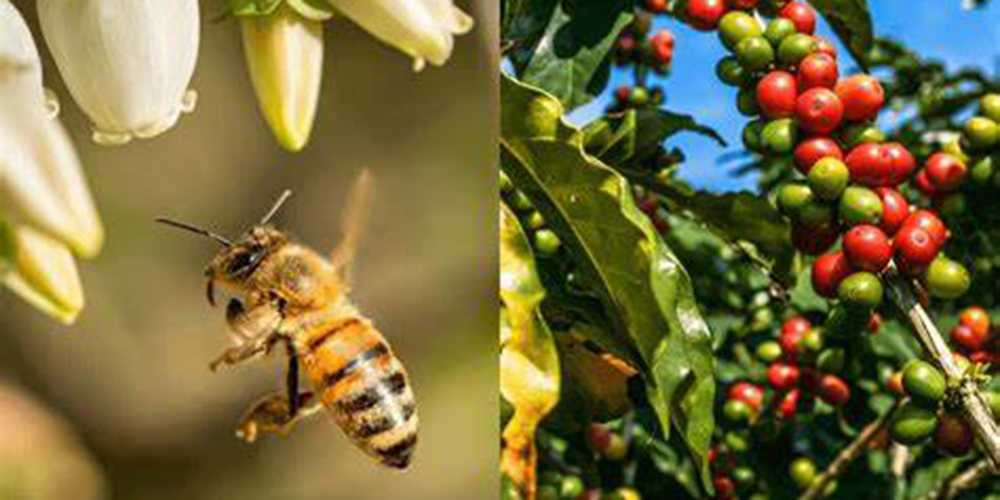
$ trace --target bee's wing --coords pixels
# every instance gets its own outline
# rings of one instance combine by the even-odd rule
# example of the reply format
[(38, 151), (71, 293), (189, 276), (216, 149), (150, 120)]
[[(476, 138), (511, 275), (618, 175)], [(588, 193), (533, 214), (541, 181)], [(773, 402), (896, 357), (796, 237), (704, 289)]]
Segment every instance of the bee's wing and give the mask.
[(331, 256), (331, 260), (334, 266), (345, 280), (349, 282), (351, 268), (357, 248), (368, 220), (371, 209), (372, 188), (373, 180), (370, 171), (364, 169), (359, 175), (348, 195), (341, 219), (341, 238)]

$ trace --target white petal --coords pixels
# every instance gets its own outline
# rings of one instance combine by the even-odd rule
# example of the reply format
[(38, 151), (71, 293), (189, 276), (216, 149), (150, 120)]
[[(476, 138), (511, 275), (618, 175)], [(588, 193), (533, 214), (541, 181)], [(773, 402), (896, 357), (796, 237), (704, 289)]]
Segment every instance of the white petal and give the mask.
[(435, 65), (443, 65), (451, 55), (453, 44), (453, 36), (468, 31), (472, 26), (472, 19), (456, 8), (450, 0), (327, 0), (335, 9), (361, 26), (377, 38), (415, 58), (415, 69), (422, 69), (424, 60)]
[(103, 242), (103, 230), (73, 146), (59, 122), (49, 118), (41, 101), (35, 98), (39, 93), (27, 80), (0, 81), (0, 213), (3, 217), (20, 223), (32, 225), (69, 245), (80, 255), (92, 256), (98, 252)]
[(152, 137), (172, 127), (181, 113), (193, 107), (194, 96), (188, 89), (196, 62), (199, 39), (198, 0), (36, 0), (43, 33), (58, 67), (73, 97), (92, 121), (97, 142), (112, 144), (125, 143), (133, 137)]
[(0, 80), (14, 78), (27, 78), (34, 87), (42, 89), (42, 72), (39, 54), (31, 33), (17, 9), (8, 0), (0, 0)]
[(321, 83), (324, 45), (322, 23), (307, 19), (284, 3), (273, 15), (264, 17), (244, 17), (240, 19), (244, 49), (254, 89), (263, 114), (279, 142), (285, 148), (291, 151), (301, 150), (309, 139), (317, 107)]

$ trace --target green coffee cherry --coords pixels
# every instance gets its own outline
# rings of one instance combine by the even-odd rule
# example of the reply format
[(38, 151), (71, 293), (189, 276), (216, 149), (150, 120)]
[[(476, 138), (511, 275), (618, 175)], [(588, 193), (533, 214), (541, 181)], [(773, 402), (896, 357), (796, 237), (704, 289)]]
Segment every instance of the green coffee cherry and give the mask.
[(938, 422), (936, 412), (916, 405), (911, 402), (899, 407), (894, 414), (890, 423), (890, 434), (893, 440), (901, 444), (911, 446), (919, 444), (927, 439), (933, 434)]
[(723, 412), (726, 420), (732, 424), (742, 424), (748, 422), (752, 414), (752, 411), (749, 405), (740, 400), (734, 399), (728, 399), (724, 405)]
[(815, 199), (813, 202), (807, 204), (799, 211), (797, 221), (806, 226), (817, 227), (833, 223), (835, 218), (835, 210), (833, 206)]
[(779, 187), (776, 200), (778, 209), (784, 214), (789, 217), (797, 219), (803, 208), (816, 200), (811, 187), (805, 184), (796, 182), (789, 182)]
[(765, 123), (763, 120), (752, 120), (743, 128), (742, 139), (744, 147), (749, 151), (756, 152), (761, 152), (763, 144), (762, 141), (762, 133)]
[(756, 356), (762, 361), (766, 363), (771, 363), (778, 360), (782, 355), (782, 350), (780, 344), (775, 341), (765, 341), (758, 346), (755, 352)]
[(737, 108), (739, 112), (745, 116), (752, 117), (758, 116), (760, 114), (760, 110), (756, 95), (755, 89), (751, 88), (745, 88), (740, 90), (737, 96)]
[(795, 33), (783, 39), (778, 47), (777, 56), (780, 63), (787, 66), (795, 66), (803, 59), (814, 51), (816, 45), (815, 40), (812, 36), (800, 33)]
[(973, 184), (978, 187), (985, 187), (989, 185), (994, 175), (995, 169), (995, 160), (993, 156), (985, 156), (973, 162), (970, 172), (970, 178)]
[(989, 118), (980, 116), (976, 116), (969, 119), (965, 124), (963, 130), (965, 138), (972, 149), (977, 150), (987, 150), (993, 148), (997, 143), (1000, 138), (1000, 129), (995, 121)]
[(982, 97), (979, 102), (979, 106), (980, 114), (996, 122), (1000, 123), (1000, 94), (993, 93), (995, 94), (988, 94)]
[(967, 269), (959, 263), (940, 254), (928, 267), (923, 274), (923, 281), (932, 296), (945, 299), (954, 299), (964, 294), (971, 284), (971, 277)]
[(836, 347), (832, 347), (823, 350), (817, 358), (817, 367), (821, 372), (831, 374), (838, 374), (842, 372), (845, 365), (846, 355), (843, 348)]
[(548, 229), (542, 229), (535, 232), (534, 237), (534, 244), (539, 254), (548, 256), (554, 255), (559, 249), (561, 245), (561, 242), (556, 234), (552, 231)]
[(877, 126), (871, 123), (864, 122), (849, 125), (842, 130), (841, 135), (841, 139), (846, 148), (850, 149), (860, 144), (867, 142), (882, 143), (885, 139), (885, 134), (879, 130)]
[(841, 161), (833, 157), (825, 157), (816, 162), (808, 174), (808, 179), (810, 186), (817, 197), (822, 200), (831, 201), (839, 198), (847, 187), (850, 180), (850, 172), (847, 166)]
[(782, 40), (791, 35), (796, 34), (796, 29), (795, 25), (791, 20), (784, 18), (776, 18), (770, 22), (764, 32), (764, 36), (772, 46), (779, 47)]
[(866, 224), (878, 224), (882, 217), (883, 208), (880, 197), (873, 190), (859, 186), (849, 186), (844, 190), (840, 199), (839, 208), (840, 218), (849, 225)]
[(866, 311), (874, 309), (880, 305), (883, 297), (884, 291), (883, 286), (880, 280), (876, 275), (866, 272), (857, 272), (849, 276), (842, 281), (838, 289), (838, 297), (846, 306)]
[(815, 463), (811, 460), (807, 458), (799, 458), (792, 462), (790, 466), (789, 473), (793, 481), (797, 487), (803, 490), (808, 489), (818, 476), (818, 472)]
[(919, 359), (915, 359), (906, 364), (903, 369), (903, 386), (905, 391), (911, 398), (914, 403), (926, 408), (936, 409), (939, 402), (946, 392), (947, 384), (944, 375), (931, 364)]
[(797, 127), (794, 121), (789, 118), (783, 118), (770, 121), (764, 127), (762, 134), (762, 140), (765, 151), (777, 155), (786, 155), (791, 153), (797, 141)]
[(719, 23), (718, 28), (720, 38), (725, 46), (730, 50), (734, 50), (738, 42), (744, 38), (751, 36), (760, 36), (764, 33), (757, 20), (751, 15), (741, 11), (731, 11), (723, 16)]
[(753, 72), (763, 70), (773, 63), (775, 59), (775, 53), (773, 48), (767, 40), (760, 36), (749, 36), (740, 40), (737, 44), (735, 50), (735, 54), (739, 62), (744, 69), (749, 72)]
[(727, 56), (719, 61), (716, 67), (716, 74), (719, 79), (728, 85), (738, 87), (742, 87), (747, 83), (749, 76), (735, 56)]

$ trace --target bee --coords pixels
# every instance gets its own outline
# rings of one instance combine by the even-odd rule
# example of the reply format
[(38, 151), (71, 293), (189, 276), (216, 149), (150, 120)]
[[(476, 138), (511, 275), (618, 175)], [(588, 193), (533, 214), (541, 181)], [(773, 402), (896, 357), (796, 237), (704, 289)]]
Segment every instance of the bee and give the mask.
[[(209, 303), (215, 306), (217, 289), (224, 289), (234, 296), (226, 306), (226, 318), (234, 344), (209, 364), (211, 370), (265, 356), (282, 344), (289, 360), (284, 390), (264, 397), (246, 411), (237, 426), (237, 437), (253, 443), (260, 434), (287, 434), (296, 422), (326, 408), (353, 444), (385, 466), (401, 469), (408, 467), (417, 441), (418, 417), (414, 395), (404, 367), (383, 336), (349, 299), (351, 266), (370, 203), (371, 177), (367, 170), (360, 175), (351, 190), (343, 217), (340, 242), (328, 258), (293, 240), (270, 223), (292, 193), (286, 190), (261, 220), (234, 241), (199, 227), (161, 217), (156, 221), (210, 238), (223, 247), (206, 268), (206, 293)], [(303, 371), (313, 390), (300, 390), (299, 371)]]

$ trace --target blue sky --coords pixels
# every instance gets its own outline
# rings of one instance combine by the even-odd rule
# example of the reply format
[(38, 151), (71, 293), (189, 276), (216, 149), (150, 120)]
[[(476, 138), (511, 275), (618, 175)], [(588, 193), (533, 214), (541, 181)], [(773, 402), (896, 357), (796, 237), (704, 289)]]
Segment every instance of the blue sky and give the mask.
[[(742, 163), (738, 160), (719, 163), (719, 156), (741, 150), (740, 133), (747, 120), (735, 110), (735, 90), (720, 83), (714, 76), (715, 63), (727, 54), (714, 33), (697, 32), (674, 20), (659, 15), (653, 30), (663, 27), (670, 29), (677, 37), (672, 72), (669, 78), (661, 80), (651, 79), (665, 88), (667, 97), (666, 109), (694, 115), (699, 121), (716, 129), (729, 143), (729, 148), (722, 148), (712, 141), (693, 134), (681, 134), (669, 140), (668, 145), (681, 147), (688, 157), (679, 174), (697, 187), (720, 191), (753, 188), (755, 180), (751, 177), (733, 178), (729, 172)], [(974, 64), (994, 74), (1000, 71), (1000, 0), (993, 0), (986, 7), (967, 11), (962, 8), (960, 0), (869, 0), (877, 35), (896, 38), (923, 56), (943, 61), (950, 70)], [(612, 97), (609, 92), (600, 98), (574, 111), (570, 116), (571, 121), (580, 125), (601, 114)], [(817, 33), (838, 42), (842, 75), (855, 70), (854, 64), (828, 26), (821, 20)], [(615, 71), (609, 89), (632, 81), (630, 71)]]

